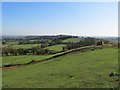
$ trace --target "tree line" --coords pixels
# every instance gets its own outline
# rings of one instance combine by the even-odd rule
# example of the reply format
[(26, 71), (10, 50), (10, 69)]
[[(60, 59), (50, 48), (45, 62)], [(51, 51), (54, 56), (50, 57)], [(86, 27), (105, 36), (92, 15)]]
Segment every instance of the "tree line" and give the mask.
[[(103, 40), (98, 40), (94, 38), (86, 37), (88, 38), (85, 38), (82, 40), (78, 42), (65, 42), (65, 43), (61, 41), (63, 40), (59, 39), (55, 39), (50, 42), (41, 43), (41, 45), (40, 46), (27, 49), (23, 48), (15, 49), (9, 46), (5, 47), (2, 48), (2, 55), (7, 55), (5, 56), (12, 55), (24, 55), (31, 54), (35, 55), (42, 54), (51, 54), (58, 53), (52, 50), (47, 49), (44, 47), (60, 44), (66, 44), (66, 46), (62, 48), (64, 49), (61, 51), (64, 51), (77, 48), (85, 46), (96, 45), (96, 41), (98, 45), (102, 45)], [(104, 43), (106, 44), (110, 41), (105, 40), (104, 39)]]
[[(96, 45), (102, 45), (103, 43), (102, 44), (103, 40), (98, 40), (94, 38), (86, 37), (88, 38), (83, 38), (85, 39), (78, 42), (74, 43), (76, 42), (72, 43), (72, 42), (67, 43), (67, 46), (63, 47), (63, 51), (64, 51), (77, 48), (85, 46)], [(105, 40), (104, 39), (104, 43), (107, 44), (108, 44), (109, 41)]]
[(34, 55), (45, 54), (50, 54), (57, 53), (55, 51), (43, 48), (39, 47), (35, 47), (27, 49), (25, 48), (21, 48), (17, 49), (10, 47), (3, 47), (2, 50), (2, 55), (4, 56), (5, 55), (6, 56), (13, 55), (17, 56), (15, 55), (26, 55), (30, 54)]

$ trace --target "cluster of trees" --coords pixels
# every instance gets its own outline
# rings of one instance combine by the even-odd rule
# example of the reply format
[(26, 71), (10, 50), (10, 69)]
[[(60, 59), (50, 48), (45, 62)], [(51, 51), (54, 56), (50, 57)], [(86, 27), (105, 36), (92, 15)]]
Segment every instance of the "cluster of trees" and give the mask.
[(79, 42), (74, 43), (70, 43), (70, 42), (66, 45), (68, 46), (63, 47), (63, 51), (72, 49), (77, 48), (84, 46), (97, 45), (102, 45), (104, 43), (101, 42), (104, 42), (106, 44), (108, 44), (109, 41), (105, 40), (104, 41), (100, 40), (98, 40), (94, 38), (86, 37), (88, 38), (85, 38)]
[(18, 51), (17, 50), (10, 47), (3, 47), (2, 50), (2, 55), (7, 55), (5, 56), (12, 55), (17, 55)]
[(88, 38), (83, 38), (85, 39), (79, 42), (79, 43), (81, 46), (85, 46), (94, 45), (96, 44), (96, 39), (94, 38), (86, 37)]
[(31, 54), (35, 55), (44, 54), (51, 54), (56, 53), (54, 51), (47, 49), (46, 49), (39, 47), (35, 47), (28, 49), (21, 48), (17, 49), (16, 49), (9, 47), (3, 47), (2, 50), (2, 55), (7, 55), (5, 56), (14, 55), (24, 55)]
[[(74, 36), (62, 35), (57, 35), (55, 36), (26, 36), (24, 40), (18, 42), (20, 43), (17, 44), (43, 44), (43, 45), (47, 44), (49, 46), (60, 44), (67, 44), (61, 41), (69, 38), (78, 38), (78, 36)], [(31, 41), (31, 40), (35, 40), (36, 41)]]
[(33, 41), (27, 40), (20, 41), (18, 42), (19, 46), (21, 44), (41, 44), (50, 46), (59, 44), (63, 44), (62, 39), (52, 39), (54, 40), (49, 41), (51, 40), (37, 40)]
[(111, 41), (106, 40), (103, 40), (104, 44), (107, 44)]
[(32, 54), (36, 55), (43, 54), (51, 54), (56, 53), (54, 51), (47, 49), (37, 47), (33, 47), (31, 50)]
[(52, 40), (52, 41), (48, 43), (48, 46), (54, 46), (52, 45), (62, 44), (62, 40), (60, 39), (56, 39)]
[(81, 45), (78, 43), (71, 43), (67, 44), (67, 46), (63, 47), (63, 51), (70, 50), (70, 49), (79, 48)]
[(21, 41), (20, 42), (19, 40), (18, 45), (23, 44), (39, 44), (44, 42), (42, 41), (38, 41), (40, 40), (35, 41), (25, 40)]
[(7, 44), (5, 41), (2, 41), (2, 45)]

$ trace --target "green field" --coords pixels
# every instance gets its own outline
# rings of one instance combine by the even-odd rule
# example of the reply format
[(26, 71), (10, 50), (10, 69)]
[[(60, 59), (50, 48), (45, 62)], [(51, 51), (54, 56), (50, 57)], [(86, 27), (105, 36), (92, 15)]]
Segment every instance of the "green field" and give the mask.
[(23, 45), (12, 45), (12, 47), (17, 49), (20, 48), (30, 48), (40, 46), (40, 44), (27, 44)]
[(110, 44), (111, 43), (117, 44), (118, 42), (118, 40), (110, 40)]
[(30, 62), (28, 61), (35, 60), (39, 60), (47, 58), (51, 56), (52, 55), (40, 55), (42, 56), (38, 55), (23, 55), (21, 56), (6, 56), (2, 57), (2, 63), (3, 65), (14, 64), (18, 64), (21, 63), (19, 64)]
[(13, 41), (11, 42), (7, 42), (8, 45), (14, 45), (18, 44), (18, 41)]
[(81, 87), (85, 88), (89, 87), (93, 88), (95, 87), (102, 88), (116, 87), (117, 85), (117, 81), (116, 83), (117, 77), (109, 77), (109, 73), (112, 72), (117, 72), (118, 66), (118, 50), (115, 48), (107, 48), (105, 49), (98, 49), (93, 51), (81, 52), (75, 52), (56, 58), (51, 60), (31, 65), (24, 67), (13, 69), (3, 70), (3, 87), (8, 87), (8, 88), (12, 87), (29, 88), (38, 88), (36, 87), (43, 88), (81, 88)]
[(7, 45), (14, 45), (18, 44), (18, 41), (16, 40), (11, 40), (6, 42), (6, 40), (2, 40), (4, 43), (5, 41)]
[(60, 44), (58, 45), (50, 46), (46, 47), (47, 49), (57, 51), (62, 51), (63, 49), (62, 48), (67, 45), (63, 44)]
[(77, 42), (81, 41), (82, 38), (71, 38), (63, 40), (63, 42)]

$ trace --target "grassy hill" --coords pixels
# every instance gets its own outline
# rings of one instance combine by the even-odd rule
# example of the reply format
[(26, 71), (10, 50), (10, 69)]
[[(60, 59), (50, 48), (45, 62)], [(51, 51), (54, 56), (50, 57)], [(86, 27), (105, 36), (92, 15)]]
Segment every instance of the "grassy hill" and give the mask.
[(63, 40), (63, 42), (77, 42), (81, 41), (82, 38), (71, 38)]
[(115, 81), (119, 78), (115, 77), (109, 77), (109, 73), (112, 72), (117, 72), (118, 68), (118, 49), (114, 48), (107, 48), (105, 49), (100, 49), (92, 51), (82, 52), (75, 52), (59, 57), (52, 60), (35, 64), (19, 68), (6, 70), (3, 70), (3, 87), (16, 87), (37, 88), (37, 87), (42, 88), (70, 88), (93, 87), (91, 88), (97, 87), (102, 88), (102, 87), (106, 88), (111, 87), (115, 87), (117, 86), (117, 82)]

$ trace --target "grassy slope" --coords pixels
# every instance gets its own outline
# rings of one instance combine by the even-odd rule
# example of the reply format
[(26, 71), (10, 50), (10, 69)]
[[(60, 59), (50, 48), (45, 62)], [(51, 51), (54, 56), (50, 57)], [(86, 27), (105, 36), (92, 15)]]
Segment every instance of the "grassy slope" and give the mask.
[(90, 87), (112, 87), (116, 86), (116, 81), (114, 81), (118, 78), (113, 77), (109, 77), (109, 73), (112, 72), (117, 71), (118, 67), (117, 64), (118, 62), (117, 49), (113, 48), (108, 48), (110, 49), (102, 49), (93, 51), (83, 52), (76, 52), (68, 54), (64, 56), (59, 57), (50, 61), (39, 63), (24, 67), (15, 69), (8, 70), (4, 70), (3, 73), (3, 87), (32, 87), (30, 88), (37, 87), (43, 88), (48, 87)]
[(26, 44), (24, 45), (12, 45), (12, 47), (17, 49), (20, 48), (30, 48), (35, 47), (41, 45), (39, 44)]
[(11, 64), (15, 63), (13, 64), (18, 63), (27, 63), (28, 61), (35, 60), (39, 60), (44, 59), (50, 57), (50, 55), (36, 56), (38, 55), (25, 55), (21, 56), (8, 56), (2, 57), (2, 64), (4, 65)]
[(77, 42), (81, 41), (81, 38), (70, 38), (68, 39), (62, 41), (64, 42)]
[(56, 51), (62, 51), (62, 48), (67, 45), (64, 44), (58, 44), (60, 45), (49, 46), (45, 48)]

